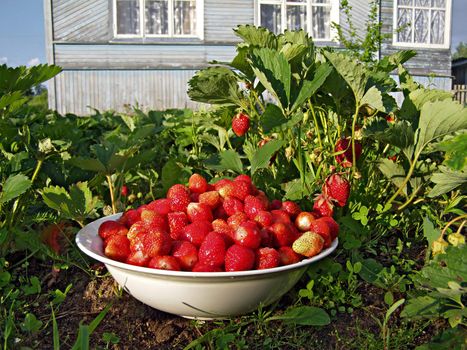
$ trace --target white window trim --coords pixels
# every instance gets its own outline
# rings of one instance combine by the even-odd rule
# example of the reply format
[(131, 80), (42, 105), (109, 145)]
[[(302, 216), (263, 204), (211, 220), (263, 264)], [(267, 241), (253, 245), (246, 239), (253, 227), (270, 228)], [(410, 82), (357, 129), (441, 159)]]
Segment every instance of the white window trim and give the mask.
[(135, 38), (139, 39), (146, 38), (194, 38), (204, 40), (204, 0), (196, 0), (196, 34), (186, 35), (180, 35), (170, 34), (173, 33), (173, 6), (169, 6), (174, 0), (169, 0), (168, 12), (169, 10), (168, 16), (169, 20), (168, 22), (169, 34), (145, 34), (144, 25), (145, 25), (144, 12), (144, 0), (138, 0), (140, 4), (140, 34), (117, 34), (117, 0), (112, 0), (113, 11), (113, 33), (115, 38)]
[[(304, 3), (300, 3), (294, 2), (289, 4), (287, 0), (255, 0), (255, 5), (254, 22), (256, 26), (261, 26), (261, 13), (260, 8), (261, 4), (267, 4), (282, 5), (281, 10), (281, 27), (283, 31), (286, 27), (286, 4), (290, 6), (303, 6)], [(339, 24), (339, 0), (330, 0), (330, 38), (317, 38), (313, 37), (313, 41), (318, 42), (328, 42), (337, 40), (337, 32), (335, 28), (331, 24), (334, 22)], [(307, 9), (306, 24), (308, 33), (311, 34), (311, 8), (313, 0), (307, 0), (305, 5)], [(326, 4), (313, 4), (313, 6), (329, 6)]]
[[(393, 46), (408, 48), (416, 48), (439, 49), (449, 49), (451, 44), (451, 18), (452, 0), (446, 0), (445, 17), (445, 23), (444, 44), (440, 44), (405, 42), (398, 42), (396, 29), (398, 25), (397, 23), (398, 17), (397, 18), (398, 8), (398, 0), (394, 0), (393, 11)], [(435, 8), (430, 6), (430, 9)], [(413, 6), (408, 6), (414, 8)]]

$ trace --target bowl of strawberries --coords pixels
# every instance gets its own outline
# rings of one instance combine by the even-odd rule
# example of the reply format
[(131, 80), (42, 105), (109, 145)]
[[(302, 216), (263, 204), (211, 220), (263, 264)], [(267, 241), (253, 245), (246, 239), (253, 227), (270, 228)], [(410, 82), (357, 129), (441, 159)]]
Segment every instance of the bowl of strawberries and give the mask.
[(140, 301), (159, 310), (189, 318), (208, 319), (224, 318), (247, 313), (276, 301), (295, 285), (310, 265), (332, 253), (337, 248), (339, 227), (332, 217), (332, 206), (342, 204), (328, 196), (328, 191), (322, 191), (329, 210), (302, 211), (296, 202), (269, 200), (264, 193), (256, 188), (247, 175), (241, 175), (233, 179), (222, 179), (211, 185), (200, 174), (192, 174), (187, 185), (177, 184), (169, 189), (166, 196), (126, 212), (104, 217), (92, 222), (79, 231), (76, 237), (77, 246), (86, 254), (104, 264), (113, 277), (124, 290)]

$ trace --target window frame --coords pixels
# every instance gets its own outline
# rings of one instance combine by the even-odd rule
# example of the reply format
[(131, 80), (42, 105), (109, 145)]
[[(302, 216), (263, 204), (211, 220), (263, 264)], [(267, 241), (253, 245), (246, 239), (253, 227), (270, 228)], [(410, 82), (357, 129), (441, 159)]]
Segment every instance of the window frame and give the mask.
[(286, 11), (287, 13), (287, 6), (306, 6), (306, 32), (311, 35), (312, 33), (312, 17), (311, 13), (312, 7), (325, 7), (330, 6), (330, 35), (329, 38), (317, 38), (313, 37), (313, 41), (318, 42), (326, 42), (335, 41), (337, 38), (337, 32), (331, 24), (334, 22), (338, 24), (340, 19), (339, 0), (330, 0), (329, 5), (325, 3), (315, 3), (315, 0), (306, 0), (302, 3), (298, 2), (293, 2), (285, 0), (255, 0), (255, 13), (254, 20), (256, 26), (261, 26), (261, 4), (274, 5), (281, 5), (281, 33), (283, 33), (286, 28), (287, 22)]
[(117, 29), (117, 0), (112, 0), (113, 18), (113, 30), (114, 38), (121, 39), (173, 39), (197, 39), (204, 40), (204, 0), (194, 0), (196, 4), (196, 27), (195, 34), (174, 34), (173, 24), (174, 22), (173, 5), (175, 0), (166, 0), (168, 3), (168, 34), (145, 34), (145, 0), (138, 0), (140, 8), (139, 19), (139, 24), (140, 34), (118, 34)]
[[(446, 0), (446, 5), (444, 9), (445, 13), (445, 20), (444, 43), (442, 44), (423, 43), (407, 42), (399, 42), (397, 38), (398, 34), (396, 31), (398, 19), (398, 9), (402, 6), (402, 8), (410, 8), (413, 10), (412, 19), (413, 21), (415, 13), (415, 9), (430, 9), (430, 21), (431, 19), (431, 10), (436, 9), (442, 9), (439, 7), (430, 6), (428, 7), (422, 7), (414, 5), (402, 5), (398, 5), (399, 0), (393, 0), (393, 40), (392, 44), (396, 47), (414, 48), (437, 49), (449, 49), (451, 44), (451, 18), (452, 0)], [(411, 40), (414, 40), (414, 32), (412, 29)], [(430, 25), (428, 29), (431, 35), (431, 20)]]

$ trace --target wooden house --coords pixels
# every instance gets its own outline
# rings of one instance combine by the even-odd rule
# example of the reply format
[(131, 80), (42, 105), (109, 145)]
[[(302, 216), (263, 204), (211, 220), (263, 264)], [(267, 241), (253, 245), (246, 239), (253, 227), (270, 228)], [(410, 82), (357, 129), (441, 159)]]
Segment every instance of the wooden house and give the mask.
[[(44, 0), (47, 55), (48, 63), (61, 66), (64, 70), (49, 83), (49, 106), (61, 113), (90, 114), (90, 107), (102, 110), (112, 109), (120, 111), (133, 104), (145, 109), (159, 109), (191, 107), (197, 106), (187, 97), (187, 82), (198, 69), (206, 67), (211, 60), (227, 61), (235, 55), (235, 46), (238, 40), (232, 29), (241, 24), (262, 25), (277, 33), (287, 29), (304, 28), (312, 35), (317, 45), (337, 45), (331, 23), (339, 23), (345, 28), (344, 15), (339, 7), (339, 0), (112, 0)], [(378, 0), (380, 20), (383, 24), (382, 31), (392, 34), (380, 49), (379, 56), (383, 56), (400, 49), (415, 48), (419, 53), (408, 65), (412, 73), (423, 83), (447, 89), (451, 87), (450, 39), (451, 17), (451, 0)], [(360, 31), (365, 27), (371, 0), (349, 0), (352, 10), (354, 25)]]

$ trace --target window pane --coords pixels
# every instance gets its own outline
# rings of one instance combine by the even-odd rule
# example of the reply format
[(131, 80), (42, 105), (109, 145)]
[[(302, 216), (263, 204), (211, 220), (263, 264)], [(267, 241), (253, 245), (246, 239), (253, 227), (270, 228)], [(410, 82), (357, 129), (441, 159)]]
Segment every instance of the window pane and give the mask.
[(295, 6), (291, 5), (293, 6), (287, 6), (286, 13), (287, 11), (287, 29), (292, 30), (297, 30), (302, 29), (306, 30), (306, 8), (307, 7), (298, 5), (299, 6)]
[(398, 9), (398, 17), (397, 28), (398, 26), (397, 41), (400, 42), (412, 42), (411, 36), (412, 34), (412, 28), (411, 24), (412, 18), (412, 10), (410, 9), (400, 8), (402, 9)]
[(176, 0), (174, 3), (174, 35), (192, 35), (196, 34), (196, 1), (185, 1)]
[(445, 8), (446, 4), (446, 1), (444, 0), (432, 0), (432, 6), (434, 7)]
[(326, 6), (313, 6), (312, 9), (312, 34), (311, 32), (313, 38), (326, 39), (330, 38), (330, 7)]
[(139, 7), (139, 0), (117, 0), (116, 7), (117, 30), (117, 34), (132, 34), (136, 35), (140, 34)]
[(413, 0), (398, 0), (398, 5), (405, 6), (412, 6), (413, 4)]
[(415, 12), (414, 35), (414, 42), (417, 43), (427, 43), (429, 42), (428, 38), (429, 24), (429, 10), (424, 10), (416, 9)]
[(281, 5), (261, 4), (260, 8), (260, 12), (261, 26), (265, 27), (275, 34), (279, 34), (281, 31)]
[(445, 20), (445, 11), (435, 10), (432, 11), (431, 34), (431, 41), (429, 41), (433, 44), (444, 44), (444, 40)]
[(161, 35), (168, 34), (168, 1), (160, 0), (147, 0), (145, 3), (145, 21), (146, 19), (145, 28), (145, 34), (156, 34)]
[(415, 0), (415, 6), (426, 7), (430, 7), (431, 3), (431, 1), (429, 0)]
[(316, 4), (329, 4), (330, 2), (330, 0), (315, 0), (311, 2), (313, 4), (311, 5)]

